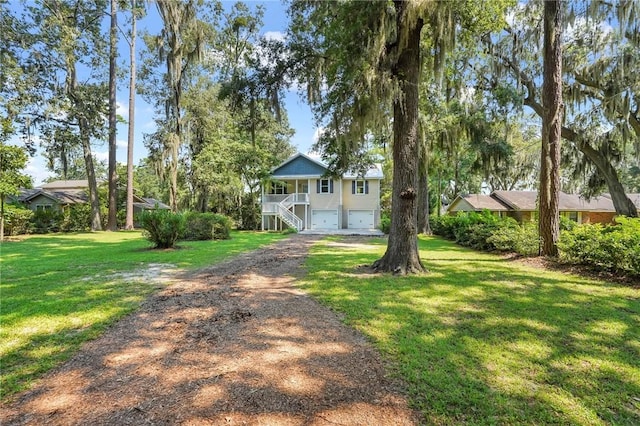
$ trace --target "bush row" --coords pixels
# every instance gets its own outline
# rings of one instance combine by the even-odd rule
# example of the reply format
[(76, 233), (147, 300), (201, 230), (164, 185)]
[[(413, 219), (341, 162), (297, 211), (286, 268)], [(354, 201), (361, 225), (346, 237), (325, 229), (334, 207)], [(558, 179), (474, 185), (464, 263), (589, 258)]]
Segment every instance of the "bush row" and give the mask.
[(459, 244), (479, 250), (492, 251), (496, 250), (501, 251), (515, 252), (524, 255), (533, 255), (538, 253), (538, 242), (537, 229), (532, 222), (520, 226), (514, 218), (501, 218), (486, 211), (479, 213), (475, 212), (461, 213), (455, 216), (446, 215), (432, 220), (431, 225), (434, 233), (455, 241)]
[(137, 217), (143, 229), (143, 233), (149, 241), (155, 244), (155, 248), (168, 248), (173, 247), (178, 240), (196, 240), (229, 239), (231, 229), (233, 224), (230, 218), (221, 214), (192, 212), (182, 213), (173, 213), (168, 210), (150, 210), (142, 213)]
[(616, 217), (616, 225), (606, 226), (599, 224), (577, 226), (571, 231), (562, 232), (559, 243), (560, 259), (566, 262), (594, 266), (599, 269), (640, 276), (640, 218)]
[[(616, 224), (609, 225), (593, 224), (580, 225), (561, 216), (561, 234), (559, 244), (560, 260), (569, 263), (588, 265), (599, 269), (640, 276), (640, 218), (616, 217)], [(455, 216), (447, 215), (431, 219), (432, 230), (436, 234), (455, 241), (459, 244), (480, 250), (514, 252), (526, 256), (537, 255), (539, 248), (539, 237), (536, 223), (532, 222), (519, 224), (512, 218), (500, 218), (487, 211), (479, 212), (463, 212)]]
[(68, 208), (61, 212), (53, 210), (39, 210), (34, 212), (29, 209), (11, 204), (7, 204), (4, 211), (5, 221), (5, 235), (15, 235), (36, 233), (41, 234), (52, 232), (61, 232), (86, 231), (90, 229), (91, 218), (90, 213), (90, 207), (87, 205), (75, 205)]

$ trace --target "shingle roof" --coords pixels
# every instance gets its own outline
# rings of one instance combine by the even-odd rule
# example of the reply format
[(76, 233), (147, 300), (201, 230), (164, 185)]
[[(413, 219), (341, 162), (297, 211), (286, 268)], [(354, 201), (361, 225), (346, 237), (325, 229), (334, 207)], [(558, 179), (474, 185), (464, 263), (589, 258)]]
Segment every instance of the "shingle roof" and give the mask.
[(56, 190), (63, 189), (61, 190), (72, 189), (86, 189), (89, 187), (88, 180), (84, 179), (85, 180), (58, 180), (54, 181), (41, 185), (42, 189), (52, 190)]
[(162, 202), (158, 200), (151, 198), (146, 198), (138, 197), (144, 202), (133, 202), (134, 206), (136, 206), (146, 210), (159, 209), (170, 209), (170, 207)]
[(492, 193), (492, 197), (496, 197), (501, 201), (505, 203), (510, 207), (517, 210), (532, 211), (536, 211), (537, 191), (495, 191)]
[[(640, 193), (626, 193), (627, 197), (631, 200), (638, 209), (640, 209)], [(611, 199), (611, 195), (609, 194), (603, 194), (603, 198), (604, 197)]]
[(463, 201), (469, 204), (474, 210), (479, 211), (486, 209), (493, 211), (507, 211), (510, 209), (498, 200), (494, 198), (489, 195), (475, 194), (459, 195), (451, 204), (450, 209), (456, 204)]
[(87, 195), (84, 190), (47, 190), (40, 188), (33, 189), (23, 189), (17, 199), (21, 202), (27, 202), (41, 195), (52, 199), (61, 204), (68, 204), (85, 203), (88, 199)]

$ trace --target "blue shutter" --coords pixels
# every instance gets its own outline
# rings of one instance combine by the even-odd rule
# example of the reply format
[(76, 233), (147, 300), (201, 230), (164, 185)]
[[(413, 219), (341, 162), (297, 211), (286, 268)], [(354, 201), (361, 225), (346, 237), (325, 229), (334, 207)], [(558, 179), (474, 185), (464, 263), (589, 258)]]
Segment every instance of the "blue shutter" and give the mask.
[(334, 191), (333, 179), (330, 179), (329, 181), (330, 191), (328, 192), (333, 193)]
[(320, 182), (321, 182), (319, 178), (316, 182), (317, 186), (316, 184), (316, 192), (319, 193), (320, 193)]
[(364, 182), (365, 186), (365, 194), (369, 194), (369, 182), (367, 181)]
[(356, 194), (356, 181), (352, 181), (352, 194)]

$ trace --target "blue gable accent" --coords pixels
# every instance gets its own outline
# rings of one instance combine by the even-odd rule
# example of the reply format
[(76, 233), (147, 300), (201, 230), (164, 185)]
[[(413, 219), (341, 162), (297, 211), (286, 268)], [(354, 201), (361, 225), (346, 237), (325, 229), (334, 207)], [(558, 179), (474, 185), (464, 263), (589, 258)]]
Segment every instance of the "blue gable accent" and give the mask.
[(321, 176), (326, 172), (326, 168), (310, 159), (305, 156), (299, 154), (281, 165), (273, 171), (273, 176)]

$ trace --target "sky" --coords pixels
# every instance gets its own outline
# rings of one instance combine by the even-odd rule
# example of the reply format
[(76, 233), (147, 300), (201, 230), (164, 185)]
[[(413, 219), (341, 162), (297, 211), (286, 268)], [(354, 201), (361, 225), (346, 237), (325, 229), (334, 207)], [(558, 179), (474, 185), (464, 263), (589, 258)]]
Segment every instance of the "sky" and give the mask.
[[(308, 153), (317, 133), (315, 123), (309, 106), (292, 90), (285, 94), (284, 102), (288, 115), (290, 126), (295, 129), (295, 133), (291, 140), (292, 145), (301, 152)], [(143, 100), (141, 96), (137, 94), (135, 104), (135, 135), (134, 164), (138, 164), (141, 159), (148, 155), (143, 143), (143, 134), (152, 133), (155, 129), (153, 108)], [(286, 6), (280, 1), (244, 1), (252, 8), (259, 4), (263, 5), (265, 9), (261, 34), (270, 37), (284, 37), (287, 26)], [(46, 170), (45, 160), (39, 153), (34, 157), (30, 159), (25, 172), (31, 176), (35, 187), (41, 184), (53, 174)], [(138, 35), (145, 29), (157, 35), (161, 27), (161, 20), (154, 5), (149, 5), (147, 16), (138, 21)], [(123, 80), (118, 82), (117, 93), (118, 114), (128, 121), (128, 96), (129, 87), (128, 76)], [(126, 165), (127, 149), (127, 123), (120, 123), (117, 129), (117, 161)], [(119, 45), (119, 66), (128, 67), (129, 47), (125, 40), (121, 39)], [(97, 142), (93, 147), (94, 153), (98, 160), (108, 160), (108, 148), (105, 140), (104, 144)], [(138, 38), (136, 49), (138, 55), (143, 50), (143, 42)], [(225, 9), (231, 7), (236, 1), (221, 1)], [(11, 141), (16, 144), (21, 144), (18, 135)], [(124, 25), (124, 16), (119, 15), (119, 24)]]

